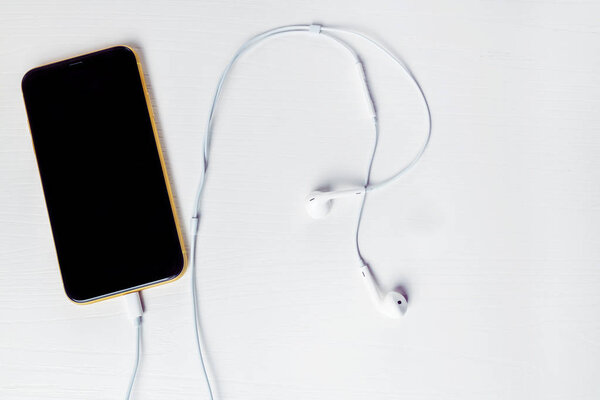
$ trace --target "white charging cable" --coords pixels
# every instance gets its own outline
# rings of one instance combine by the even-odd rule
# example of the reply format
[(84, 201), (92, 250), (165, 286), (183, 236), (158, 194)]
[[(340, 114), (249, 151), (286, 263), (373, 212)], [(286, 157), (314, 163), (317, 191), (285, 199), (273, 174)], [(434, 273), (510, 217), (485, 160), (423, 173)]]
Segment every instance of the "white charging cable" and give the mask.
[(126, 304), (127, 311), (130, 318), (136, 327), (137, 332), (136, 345), (136, 351), (134, 367), (132, 373), (126, 395), (125, 399), (130, 400), (141, 358), (142, 332), (142, 319), (143, 309), (139, 292), (134, 292), (124, 295), (123, 297)]
[[(203, 144), (203, 163), (193, 208), (191, 226), (191, 249), (190, 253), (192, 276), (192, 293), (196, 342), (206, 383), (211, 400), (213, 400), (213, 393), (204, 360), (199, 320), (196, 281), (196, 264), (195, 260), (201, 201), (205, 185), (207, 171), (209, 163), (209, 152), (215, 111), (221, 94), (224, 83), (231, 69), (238, 59), (249, 49), (265, 39), (278, 35), (297, 32), (309, 32), (331, 40), (347, 50), (353, 59), (359, 73), (374, 125), (375, 139), (364, 187), (364, 194), (357, 222), (355, 236), (357, 253), (362, 265), (366, 264), (359, 247), (359, 232), (367, 193), (373, 190), (381, 188), (396, 180), (416, 164), (423, 154), (429, 143), (432, 127), (431, 114), (428, 102), (420, 85), (405, 63), (384, 46), (375, 40), (362, 33), (347, 29), (326, 27), (315, 24), (309, 25), (291, 25), (268, 30), (246, 41), (236, 52), (225, 68), (221, 75), (214, 93), (208, 117)], [(370, 181), (371, 171), (377, 147), (379, 128), (375, 106), (369, 90), (368, 83), (361, 60), (354, 49), (345, 41), (334, 35), (339, 33), (350, 34), (368, 41), (399, 65), (415, 86), (422, 100), (426, 112), (428, 125), (425, 140), (411, 161), (391, 176), (373, 185)]]

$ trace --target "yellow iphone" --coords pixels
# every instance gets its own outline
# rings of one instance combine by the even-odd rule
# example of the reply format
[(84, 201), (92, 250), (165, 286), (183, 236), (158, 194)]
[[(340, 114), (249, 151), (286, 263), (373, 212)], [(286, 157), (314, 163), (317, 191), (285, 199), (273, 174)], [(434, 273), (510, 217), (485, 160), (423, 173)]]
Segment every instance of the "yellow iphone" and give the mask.
[(183, 273), (186, 262), (185, 251), (140, 63), (134, 51), (127, 46), (116, 46), (36, 68), (28, 72), (22, 80), (22, 88), (29, 124), (64, 288), (68, 297), (78, 303), (88, 303), (128, 293), (174, 280)]

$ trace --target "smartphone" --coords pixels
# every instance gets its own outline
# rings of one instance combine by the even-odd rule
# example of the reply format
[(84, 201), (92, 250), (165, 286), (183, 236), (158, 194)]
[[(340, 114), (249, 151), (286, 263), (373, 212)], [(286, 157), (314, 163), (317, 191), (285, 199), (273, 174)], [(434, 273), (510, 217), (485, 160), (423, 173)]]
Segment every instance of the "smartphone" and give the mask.
[(22, 89), (29, 125), (64, 289), (67, 296), (76, 303), (89, 303), (144, 289), (174, 280), (184, 272), (186, 261), (185, 250), (141, 66), (136, 53), (128, 46), (116, 46), (35, 68), (26, 73), (22, 81)]

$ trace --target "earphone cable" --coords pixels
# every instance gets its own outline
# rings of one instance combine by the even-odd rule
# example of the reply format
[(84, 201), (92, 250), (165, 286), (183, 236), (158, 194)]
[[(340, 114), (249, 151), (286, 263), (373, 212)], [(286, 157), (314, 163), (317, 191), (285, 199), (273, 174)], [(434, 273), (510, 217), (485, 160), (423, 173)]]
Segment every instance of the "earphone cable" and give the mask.
[[(361, 263), (360, 267), (367, 264), (367, 263), (362, 254), (360, 247), (359, 241), (359, 237), (360, 229), (366, 201), (368, 194), (368, 190), (365, 190), (361, 200), (361, 203), (358, 215), (355, 233), (355, 241), (356, 251), (359, 259)], [(379, 124), (376, 116), (373, 117), (374, 129), (374, 142), (368, 166), (367, 174), (365, 180), (365, 189), (369, 187), (371, 176), (372, 169), (377, 149), (379, 138)]]
[[(349, 29), (330, 27), (319, 27), (320, 36), (328, 37), (344, 47), (351, 53), (355, 61), (359, 62), (359, 58), (351, 46), (330, 33), (344, 33), (356, 36), (365, 40), (372, 44), (398, 64), (407, 75), (415, 86), (422, 100), (427, 116), (427, 133), (423, 143), (411, 161), (391, 176), (378, 183), (367, 185), (366, 190), (371, 191), (381, 188), (396, 180), (414, 166), (419, 160), (429, 145), (432, 129), (432, 118), (429, 103), (419, 82), (405, 62), (377, 41), (360, 32)], [(199, 217), (199, 211), (206, 173), (208, 166), (210, 143), (212, 135), (212, 126), (214, 119), (214, 115), (223, 86), (231, 68), (243, 53), (262, 40), (279, 34), (291, 32), (307, 32), (311, 30), (311, 25), (291, 25), (273, 29), (259, 34), (248, 40), (238, 49), (222, 73), (213, 96), (207, 122), (203, 144), (203, 165), (194, 203), (193, 217)]]
[[(421, 96), (427, 115), (428, 126), (425, 140), (412, 160), (393, 175), (376, 184), (371, 184), (371, 173), (379, 137), (379, 125), (376, 114), (373, 118), (375, 131), (375, 140), (369, 163), (368, 171), (365, 182), (365, 188), (357, 221), (355, 236), (356, 250), (359, 258), (363, 265), (366, 264), (361, 253), (359, 243), (359, 235), (367, 193), (373, 190), (381, 188), (396, 180), (417, 163), (428, 146), (431, 135), (432, 125), (431, 114), (428, 102), (418, 81), (404, 62), (390, 51), (378, 42), (359, 32), (347, 29), (322, 27), (318, 25), (291, 25), (270, 30), (257, 35), (245, 42), (236, 52), (225, 68), (221, 75), (214, 93), (207, 121), (203, 145), (203, 163), (192, 215), (191, 234), (192, 240), (190, 253), (191, 265), (192, 292), (196, 341), (203, 371), (206, 381), (211, 400), (213, 400), (213, 394), (204, 359), (201, 340), (196, 279), (196, 245), (200, 215), (201, 200), (206, 181), (206, 175), (209, 163), (209, 152), (211, 141), (214, 116), (224, 83), (231, 69), (238, 59), (249, 49), (264, 39), (277, 35), (290, 32), (311, 32), (330, 39), (349, 51), (357, 64), (361, 62), (355, 50), (347, 42), (332, 34), (345, 33), (354, 35), (364, 39), (371, 43), (390, 57), (397, 63), (413, 82)], [(366, 87), (368, 92), (368, 85), (365, 80)]]

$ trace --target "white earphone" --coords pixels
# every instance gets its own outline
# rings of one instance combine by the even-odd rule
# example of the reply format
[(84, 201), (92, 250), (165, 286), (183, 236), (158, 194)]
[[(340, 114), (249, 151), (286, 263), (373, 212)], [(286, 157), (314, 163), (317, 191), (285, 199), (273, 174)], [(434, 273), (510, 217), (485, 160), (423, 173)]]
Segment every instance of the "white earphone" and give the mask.
[[(192, 289), (196, 338), (203, 369), (208, 385), (210, 398), (213, 398), (212, 392), (204, 364), (199, 330), (197, 302), (195, 256), (201, 201), (209, 160), (209, 150), (214, 114), (225, 81), (232, 67), (242, 54), (263, 40), (277, 35), (298, 32), (306, 32), (318, 35), (333, 41), (348, 51), (354, 62), (363, 91), (369, 115), (373, 123), (375, 134), (375, 139), (365, 183), (362, 187), (327, 192), (313, 191), (306, 198), (306, 210), (312, 218), (322, 218), (327, 215), (335, 199), (357, 196), (362, 196), (362, 201), (357, 221), (355, 238), (357, 254), (360, 262), (360, 273), (367, 290), (377, 309), (383, 314), (392, 318), (398, 318), (406, 313), (408, 304), (406, 296), (398, 291), (391, 291), (383, 294), (372, 274), (371, 270), (361, 253), (359, 243), (359, 233), (362, 216), (367, 194), (396, 180), (418, 162), (427, 147), (431, 136), (431, 115), (428, 103), (424, 93), (418, 82), (403, 61), (378, 42), (359, 32), (347, 29), (324, 27), (317, 24), (310, 25), (291, 25), (269, 30), (255, 36), (247, 41), (239, 48), (225, 68), (219, 80), (214, 94), (206, 128), (203, 151), (204, 161), (193, 210), (191, 225), (191, 248), (190, 252), (192, 275)], [(371, 170), (377, 146), (379, 131), (377, 112), (369, 86), (363, 64), (355, 50), (348, 43), (335, 35), (341, 33), (349, 34), (364, 39), (391, 58), (407, 75), (420, 94), (426, 113), (428, 125), (427, 134), (423, 144), (411, 161), (389, 178), (374, 184), (370, 183)]]
[(332, 206), (334, 199), (357, 196), (365, 194), (365, 187), (328, 192), (316, 191), (311, 192), (306, 198), (306, 209), (308, 213), (312, 218), (319, 219), (325, 217), (329, 212)]
[(377, 309), (383, 314), (391, 318), (398, 318), (402, 316), (406, 313), (408, 305), (406, 297), (398, 291), (392, 291), (382, 294), (368, 266), (364, 264), (360, 269), (361, 274), (366, 287)]

